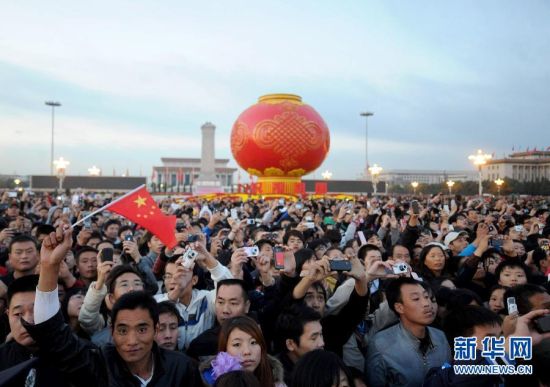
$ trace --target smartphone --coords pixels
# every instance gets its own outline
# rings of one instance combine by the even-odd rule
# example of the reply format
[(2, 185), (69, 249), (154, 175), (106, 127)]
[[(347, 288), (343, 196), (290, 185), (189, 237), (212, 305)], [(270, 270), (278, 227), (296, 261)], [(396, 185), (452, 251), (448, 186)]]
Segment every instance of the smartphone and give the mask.
[(92, 219), (90, 218), (83, 220), (83, 228), (87, 230), (91, 230), (92, 228)]
[(329, 262), (331, 271), (351, 271), (352, 267), (351, 268), (351, 263), (349, 260), (341, 259), (339, 260), (330, 260)]
[(546, 315), (546, 316), (534, 320), (535, 326), (538, 332), (542, 334), (550, 332), (550, 315)]
[(363, 231), (358, 231), (357, 233), (361, 243), (361, 247), (362, 246), (367, 244), (367, 241)]
[(105, 248), (101, 250), (101, 261), (104, 262), (108, 262), (106, 261), (112, 262), (113, 260), (113, 256), (114, 250), (111, 248)]
[(254, 257), (259, 255), (259, 250), (258, 246), (253, 246), (249, 247), (244, 247), (244, 251), (246, 252), (247, 256), (254, 256)]
[(255, 219), (249, 219), (251, 218), (247, 219), (247, 225), (254, 225), (255, 223)]
[(279, 205), (283, 205), (283, 207), (285, 203), (285, 199), (283, 198), (282, 198), (278, 200), (279, 204)]
[(419, 204), (418, 201), (414, 200), (411, 203), (412, 211), (413, 209), (413, 214), (418, 215), (420, 212)]
[(198, 239), (198, 235), (190, 234), (189, 234), (187, 238), (187, 242), (191, 243), (193, 242), (197, 242), (199, 238)]
[(16, 198), (17, 196), (17, 192), (9, 192), (8, 195), (9, 198)]
[(315, 223), (313, 222), (306, 222), (304, 223), (306, 227), (306, 228), (311, 229), (315, 229)]
[(132, 234), (127, 234), (124, 238), (125, 241), (133, 241), (133, 237)]
[(231, 217), (232, 219), (236, 220), (240, 219), (238, 217), (238, 213), (237, 209), (233, 208), (230, 211)]
[(62, 213), (65, 214), (70, 214), (70, 208), (68, 207), (63, 207), (63, 209)]
[(518, 310), (516, 302), (515, 297), (508, 297), (507, 300), (507, 305), (508, 315), (518, 314)]
[(524, 229), (523, 225), (516, 225), (515, 227), (514, 225), (514, 229), (516, 232), (520, 232), (524, 231)]
[(274, 253), (275, 265), (275, 269), (280, 270), (284, 269), (284, 250), (280, 247), (277, 246), (273, 248)]
[(450, 212), (449, 206), (446, 204), (443, 206), (444, 211), (449, 214)]

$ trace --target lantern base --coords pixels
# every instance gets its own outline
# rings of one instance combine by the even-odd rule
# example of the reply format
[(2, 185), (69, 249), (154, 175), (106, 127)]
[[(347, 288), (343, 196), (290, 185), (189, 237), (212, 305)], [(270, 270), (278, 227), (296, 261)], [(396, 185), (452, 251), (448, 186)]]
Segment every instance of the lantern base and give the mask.
[(275, 176), (271, 177), (263, 176), (259, 176), (257, 182), (261, 184), (261, 190), (262, 194), (282, 194), (295, 195), (300, 193), (299, 191), (298, 184), (301, 183), (301, 177)]

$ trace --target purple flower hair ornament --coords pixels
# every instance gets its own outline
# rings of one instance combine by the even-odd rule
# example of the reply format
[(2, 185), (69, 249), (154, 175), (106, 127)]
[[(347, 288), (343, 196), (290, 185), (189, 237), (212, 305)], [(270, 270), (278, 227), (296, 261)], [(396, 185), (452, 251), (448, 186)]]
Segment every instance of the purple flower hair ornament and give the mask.
[(242, 366), (240, 362), (240, 359), (225, 352), (220, 352), (212, 362), (212, 373), (215, 380), (222, 375), (228, 372), (242, 370)]

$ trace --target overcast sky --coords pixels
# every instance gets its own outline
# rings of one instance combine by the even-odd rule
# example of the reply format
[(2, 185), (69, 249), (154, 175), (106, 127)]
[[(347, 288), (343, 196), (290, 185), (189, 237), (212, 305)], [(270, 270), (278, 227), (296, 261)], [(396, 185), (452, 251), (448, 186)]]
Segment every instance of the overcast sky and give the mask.
[(496, 1), (226, 1), (53, 1), (3, 1), (0, 7), (0, 174), (49, 173), (51, 113), (44, 100), (58, 100), (64, 105), (56, 110), (55, 157), (63, 156), (70, 161), (69, 174), (85, 174), (94, 163), (108, 175), (129, 170), (131, 175), (151, 175), (151, 166), (160, 164), (160, 157), (200, 157), (200, 126), (208, 120), (216, 124), (216, 157), (231, 157), (228, 141), (232, 125), (240, 113), (264, 94), (282, 92), (298, 94), (318, 111), (331, 130), (331, 151), (316, 175), (327, 169), (337, 178), (356, 178), (364, 168), (365, 120), (358, 114), (366, 109), (375, 113), (369, 120), (369, 160), (387, 169), (469, 169), (468, 155), (480, 148), (499, 157), (515, 148), (550, 147), (550, 1)]

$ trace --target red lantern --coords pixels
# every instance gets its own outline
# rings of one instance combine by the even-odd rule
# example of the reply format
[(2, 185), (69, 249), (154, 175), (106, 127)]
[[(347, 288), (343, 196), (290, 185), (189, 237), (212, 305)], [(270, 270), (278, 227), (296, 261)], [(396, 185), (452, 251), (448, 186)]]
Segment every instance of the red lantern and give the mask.
[(245, 110), (237, 119), (232, 129), (231, 138), (231, 147), (233, 155), (238, 164), (250, 174), (259, 177), (258, 182), (264, 183), (263, 188), (264, 193), (274, 192), (273, 183), (282, 183), (284, 188), (282, 193), (294, 193), (296, 183), (300, 182), (301, 176), (311, 172), (320, 166), (328, 153), (330, 145), (330, 136), (328, 128), (321, 116), (310, 106), (303, 103), (299, 96), (288, 94), (273, 94), (260, 97), (258, 103)]

